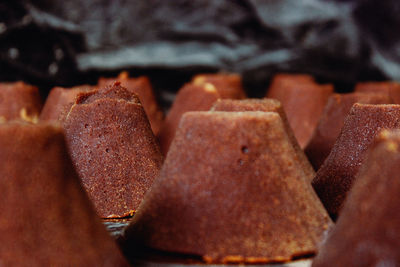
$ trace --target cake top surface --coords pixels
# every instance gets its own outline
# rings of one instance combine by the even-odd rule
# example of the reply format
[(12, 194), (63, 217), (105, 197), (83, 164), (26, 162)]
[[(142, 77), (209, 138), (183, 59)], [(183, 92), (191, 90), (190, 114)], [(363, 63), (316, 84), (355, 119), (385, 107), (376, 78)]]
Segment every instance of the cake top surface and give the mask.
[(113, 83), (108, 86), (100, 88), (96, 90), (79, 94), (76, 100), (76, 104), (87, 104), (92, 103), (97, 100), (106, 98), (109, 99), (123, 100), (137, 104), (140, 104), (140, 101), (136, 93), (131, 92), (121, 85), (118, 81)]

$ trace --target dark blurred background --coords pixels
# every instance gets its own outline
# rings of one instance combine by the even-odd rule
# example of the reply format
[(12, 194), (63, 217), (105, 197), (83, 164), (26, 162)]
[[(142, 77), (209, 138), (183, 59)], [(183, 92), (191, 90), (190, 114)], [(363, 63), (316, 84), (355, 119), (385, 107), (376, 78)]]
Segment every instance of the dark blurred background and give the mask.
[(99, 76), (115, 76), (122, 70), (128, 70), (133, 76), (148, 75), (162, 104), (168, 105), (168, 97), (195, 73), (225, 71), (240, 72), (243, 76), (246, 89), (250, 97), (263, 96), (272, 75), (278, 72), (299, 72), (312, 74), (321, 82), (333, 82), (338, 92), (351, 91), (356, 81), (375, 80), (400, 80), (400, 0), (354, 0), (350, 1), (306, 0), (150, 0), (143, 1), (113, 0), (72, 0), (66, 1), (44, 0), (0, 1), (0, 81), (22, 80), (39, 86), (44, 97), (54, 85), (69, 86), (87, 83), (95, 85)]

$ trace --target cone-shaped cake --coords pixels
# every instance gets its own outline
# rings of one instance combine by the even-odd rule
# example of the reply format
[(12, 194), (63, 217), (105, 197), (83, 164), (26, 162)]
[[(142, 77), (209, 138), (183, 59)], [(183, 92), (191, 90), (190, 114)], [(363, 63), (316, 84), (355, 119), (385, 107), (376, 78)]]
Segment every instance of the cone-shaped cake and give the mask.
[(283, 73), (279, 73), (275, 75), (274, 76), (271, 82), (271, 84), (269, 89), (269, 93), (275, 94), (278, 93), (279, 89), (280, 88), (284, 86), (292, 86), (293, 84), (304, 83), (311, 84), (315, 83), (315, 82), (314, 78), (310, 75), (306, 74), (295, 74)]
[(81, 186), (68, 155), (65, 144), (64, 136), (61, 129), (52, 125), (39, 123), (35, 125), (26, 123), (9, 122), (0, 125), (0, 189), (2, 193), (0, 201), (0, 233), (1, 237), (0, 260), (2, 266), (128, 266), (115, 244), (99, 220), (86, 194)]
[(119, 81), (123, 87), (125, 87), (130, 91), (138, 95), (144, 109), (150, 122), (154, 135), (158, 135), (162, 122), (163, 118), (163, 114), (157, 103), (155, 95), (152, 87), (150, 82), (148, 78), (143, 76), (142, 77), (134, 78), (129, 77), (128, 72), (121, 72), (117, 78), (100, 78), (98, 83), (99, 87), (105, 87), (109, 85), (115, 81)]
[(335, 94), (329, 97), (328, 101), (324, 109), (323, 113), (311, 140), (307, 146), (305, 152), (315, 169), (318, 170), (321, 166), (329, 154), (343, 126), (344, 120), (350, 111), (351, 107), (356, 103), (371, 104), (390, 104), (394, 102), (387, 94), (367, 93), (350, 93), (348, 94)]
[(78, 86), (70, 88), (55, 87), (50, 91), (40, 115), (40, 120), (45, 121), (58, 121), (63, 122), (67, 114), (74, 103), (76, 98), (79, 93), (85, 92), (96, 89), (94, 86), (86, 85), (81, 85), (83, 86)]
[(212, 106), (220, 97), (220, 95), (216, 89), (212, 84), (208, 83), (206, 85), (202, 86), (191, 84), (190, 83), (184, 85), (179, 91), (176, 96), (173, 104), (163, 123), (159, 136), (158, 136), (160, 143), (161, 150), (163, 155), (166, 155), (169, 149), (171, 143), (174, 137), (179, 124), (181, 118), (184, 113), (190, 111), (205, 111), (209, 110)]
[(292, 76), (287, 74), (275, 77), (272, 82), (266, 96), (269, 98), (275, 98), (281, 102), (287, 115), (289, 123), (301, 148), (304, 148), (308, 143), (317, 125), (325, 105), (329, 97), (333, 92), (333, 85), (321, 85), (314, 82), (311, 77), (304, 75), (294, 75)]
[(227, 99), (242, 99), (246, 98), (246, 94), (243, 88), (242, 83), (241, 77), (239, 74), (227, 73), (220, 73), (216, 74), (202, 74), (196, 75), (193, 79), (193, 84), (200, 86), (203, 86), (208, 83), (214, 85), (216, 89), (222, 98)]
[(314, 253), (317, 245), (331, 224), (329, 217), (318, 198), (296, 157), (296, 153), (279, 115), (275, 112), (188, 112), (182, 118), (179, 129), (161, 171), (160, 175), (146, 195), (125, 235), (124, 250), (129, 254), (137, 245), (165, 251), (202, 256), (206, 262), (268, 262), (287, 261), (293, 258)]
[(76, 102), (68, 114), (64, 125), (67, 141), (73, 162), (85, 188), (94, 204), (100, 217), (121, 217), (132, 215), (140, 203), (145, 193), (150, 187), (162, 164), (162, 156), (144, 111), (137, 96), (115, 82), (110, 86), (78, 95)]
[(42, 104), (38, 89), (37, 87), (20, 82), (16, 82), (14, 83), (0, 83), (0, 121), (4, 121), (8, 120), (19, 119), (32, 122), (37, 122), (41, 110)]
[(400, 104), (400, 83), (392, 81), (388, 81), (386, 82), (368, 82), (358, 83), (355, 88), (356, 93), (357, 92), (367, 92), (384, 93), (388, 94), (393, 100), (395, 104)]
[(400, 215), (398, 211), (400, 207), (400, 131), (391, 132), (383, 130), (367, 154), (353, 187), (346, 201), (336, 226), (313, 263), (313, 267), (340, 266), (398, 266), (400, 262)]
[(381, 105), (359, 104), (354, 104), (349, 114), (345, 119), (343, 128), (331, 152), (319, 170), (312, 183), (319, 197), (332, 217), (336, 217), (341, 209), (344, 200), (353, 183), (354, 178), (358, 171), (367, 151), (379, 130), (384, 128), (391, 129), (395, 129), (400, 128), (400, 105)]
[(315, 177), (315, 173), (310, 163), (301, 149), (299, 145), (287, 120), (286, 115), (281, 104), (278, 100), (274, 99), (253, 99), (237, 100), (227, 99), (219, 100), (215, 103), (211, 109), (211, 111), (256, 111), (271, 112), (275, 112), (279, 114), (281, 118), (285, 128), (285, 130), (296, 152), (297, 158), (300, 163), (303, 167), (303, 170), (310, 181)]

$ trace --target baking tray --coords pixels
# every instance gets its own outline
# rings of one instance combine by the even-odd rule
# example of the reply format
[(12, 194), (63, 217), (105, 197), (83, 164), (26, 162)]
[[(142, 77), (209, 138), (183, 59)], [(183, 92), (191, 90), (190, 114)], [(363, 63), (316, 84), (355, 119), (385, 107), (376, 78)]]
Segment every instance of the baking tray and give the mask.
[[(154, 267), (158, 266), (163, 267), (190, 267), (201, 266), (214, 267), (233, 266), (236, 264), (225, 265), (227, 264), (206, 264), (199, 259), (201, 258), (191, 257), (179, 257), (175, 254), (169, 253), (165, 253), (150, 251), (144, 251), (139, 254), (128, 259), (133, 266)], [(129, 224), (131, 219), (107, 219), (102, 221), (103, 223), (110, 234), (117, 240), (122, 234), (124, 230)], [(307, 267), (311, 266), (312, 259), (302, 259), (286, 263), (262, 264), (246, 264), (245, 267)], [(243, 266), (245, 264), (239, 264)]]

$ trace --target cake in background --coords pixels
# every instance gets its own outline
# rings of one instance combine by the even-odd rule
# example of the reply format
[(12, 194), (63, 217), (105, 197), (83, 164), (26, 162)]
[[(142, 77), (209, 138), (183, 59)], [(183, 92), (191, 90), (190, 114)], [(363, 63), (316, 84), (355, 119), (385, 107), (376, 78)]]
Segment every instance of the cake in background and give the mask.
[(317, 125), (329, 96), (333, 93), (334, 89), (331, 84), (321, 85), (315, 82), (311, 76), (302, 74), (278, 74), (275, 75), (267, 92), (266, 97), (279, 100), (282, 104), (287, 116), (289, 123), (300, 146), (303, 150), (307, 146)]
[(345, 118), (348, 114), (355, 103), (370, 104), (392, 104), (393, 102), (392, 98), (387, 94), (383, 93), (365, 93), (355, 92), (357, 93), (341, 94), (334, 94), (330, 96), (324, 109), (315, 131), (310, 141), (305, 149), (305, 153), (316, 171), (318, 170), (328, 156), (333, 147), (338, 136), (339, 136), (343, 126)]

